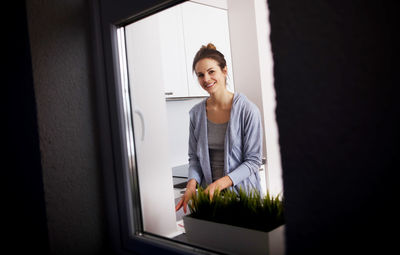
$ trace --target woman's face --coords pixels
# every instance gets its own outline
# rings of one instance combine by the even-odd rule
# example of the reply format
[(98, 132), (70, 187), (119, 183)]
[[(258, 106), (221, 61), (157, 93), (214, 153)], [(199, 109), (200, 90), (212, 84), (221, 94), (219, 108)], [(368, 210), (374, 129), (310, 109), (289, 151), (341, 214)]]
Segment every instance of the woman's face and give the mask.
[(226, 89), (226, 82), (227, 68), (221, 69), (217, 61), (209, 58), (205, 58), (197, 62), (195, 66), (195, 72), (197, 76), (199, 84), (201, 85), (204, 90), (211, 94), (221, 89)]

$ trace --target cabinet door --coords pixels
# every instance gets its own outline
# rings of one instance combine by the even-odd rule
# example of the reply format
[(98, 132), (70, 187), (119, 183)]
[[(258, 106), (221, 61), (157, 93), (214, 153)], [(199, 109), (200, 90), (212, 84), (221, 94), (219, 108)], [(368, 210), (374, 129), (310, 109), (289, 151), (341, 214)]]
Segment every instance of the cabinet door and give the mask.
[(217, 49), (224, 55), (227, 62), (228, 72), (228, 89), (232, 91), (234, 87), (233, 82), (232, 64), (230, 46), (228, 20), (227, 11), (225, 10), (200, 4), (191, 2), (186, 2), (182, 4), (182, 9), (183, 29), (185, 45), (186, 64), (189, 90), (189, 96), (208, 96), (207, 92), (202, 89), (198, 83), (196, 76), (192, 71), (193, 58), (202, 45), (206, 45), (211, 42), (215, 45)]
[(188, 97), (188, 92), (184, 45), (182, 21), (181, 6), (178, 5), (161, 12), (157, 14), (160, 34), (161, 59), (163, 74), (163, 82), (166, 98), (184, 97)]
[(125, 27), (126, 31), (126, 42), (129, 82), (135, 142), (136, 163), (138, 174), (144, 230), (153, 233), (164, 236), (171, 236), (177, 232), (175, 220), (174, 199), (172, 176), (172, 171), (169, 165), (168, 136), (168, 129), (166, 115), (166, 105), (163, 86), (162, 67), (160, 59), (161, 51), (159, 41), (158, 19), (153, 15)]

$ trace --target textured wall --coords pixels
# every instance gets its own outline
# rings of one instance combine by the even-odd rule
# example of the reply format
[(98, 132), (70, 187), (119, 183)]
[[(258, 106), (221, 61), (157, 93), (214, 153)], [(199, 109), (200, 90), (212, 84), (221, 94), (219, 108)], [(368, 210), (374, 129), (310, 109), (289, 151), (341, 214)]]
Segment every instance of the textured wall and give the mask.
[(299, 1), (269, 0), (272, 50), (274, 57), (274, 74), (277, 99), (277, 118), (279, 129), (286, 207), (287, 230), (286, 235), (288, 254), (360, 254), (366, 251), (384, 254), (393, 245), (390, 232), (394, 217), (393, 196), (394, 192), (393, 173), (398, 137), (398, 127), (395, 123), (400, 113), (396, 102), (398, 81), (394, 74), (394, 38), (398, 30), (395, 26), (395, 1)]
[(104, 222), (101, 182), (102, 177), (99, 163), (96, 136), (94, 96), (94, 85), (92, 81), (90, 42), (89, 9), (86, 1), (80, 0), (62, 0), (50, 1), (26, 1), (32, 57), (33, 73), (37, 107), (41, 157), (48, 222), (48, 232), (50, 244), (50, 249), (53, 254), (99, 254), (104, 246)]

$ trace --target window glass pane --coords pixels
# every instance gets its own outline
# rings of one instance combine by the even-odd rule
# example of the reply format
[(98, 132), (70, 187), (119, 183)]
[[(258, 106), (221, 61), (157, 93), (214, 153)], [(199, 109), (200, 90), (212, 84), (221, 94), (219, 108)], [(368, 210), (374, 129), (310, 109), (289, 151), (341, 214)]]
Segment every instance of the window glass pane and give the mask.
[[(136, 170), (140, 192), (142, 223), (144, 232), (173, 239), (181, 242), (199, 244), (187, 239), (183, 218), (186, 214), (181, 210), (175, 213), (175, 207), (184, 192), (188, 180), (189, 114), (192, 107), (206, 99), (209, 95), (199, 84), (198, 77), (193, 73), (192, 62), (195, 55), (202, 45), (213, 43), (220, 52), (224, 54), (227, 66), (227, 90), (233, 93), (240, 92), (255, 100), (263, 116), (263, 126), (265, 122), (264, 116), (270, 116), (268, 111), (274, 112), (274, 98), (269, 106), (261, 92), (266, 91), (265, 83), (272, 88), (272, 63), (263, 63), (258, 53), (250, 54), (252, 59), (233, 64), (233, 57), (246, 59), (249, 50), (246, 41), (241, 45), (240, 33), (243, 29), (238, 22), (231, 19), (239, 10), (254, 13), (254, 2), (244, 9), (234, 1), (215, 1), (216, 5), (203, 3), (206, 1), (188, 1), (134, 22), (118, 29), (118, 42), (122, 88), (126, 125), (126, 140), (129, 159), (129, 167)], [(269, 42), (256, 39), (260, 36), (256, 23), (256, 17), (250, 15), (252, 20), (248, 20), (250, 37), (256, 47)], [(268, 173), (263, 165), (260, 170), (261, 186), (264, 194), (268, 186), (266, 180)], [(277, 144), (264, 143), (264, 156), (267, 148), (273, 152), (280, 148)], [(276, 126), (275, 122), (269, 126), (268, 133), (264, 129), (264, 139)], [(265, 75), (262, 70), (263, 65), (271, 69), (271, 73)], [(229, 14), (228, 3), (236, 10)], [(281, 189), (281, 179), (273, 184)], [(279, 162), (279, 154), (278, 159), (268, 158), (271, 162)], [(224, 252), (230, 250), (212, 248)], [(134, 229), (132, 220), (130, 228)], [(234, 38), (230, 37), (233, 30)]]

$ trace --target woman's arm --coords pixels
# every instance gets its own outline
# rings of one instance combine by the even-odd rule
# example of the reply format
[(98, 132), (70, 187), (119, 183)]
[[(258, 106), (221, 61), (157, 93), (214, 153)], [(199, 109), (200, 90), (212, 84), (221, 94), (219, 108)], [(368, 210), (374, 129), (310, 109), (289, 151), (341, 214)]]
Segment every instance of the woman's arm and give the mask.
[(181, 208), (183, 207), (184, 212), (186, 215), (187, 211), (187, 206), (188, 202), (196, 191), (197, 183), (195, 179), (190, 179), (187, 184), (185, 193), (184, 194), (181, 198), (181, 199), (176, 206), (175, 209), (177, 211)]
[(195, 125), (192, 120), (192, 118), (190, 118), (189, 137), (189, 146), (188, 151), (189, 161), (188, 180), (193, 179), (195, 179), (197, 183), (201, 184), (202, 176), (203, 176), (199, 160), (197, 156), (197, 140), (194, 134), (195, 126)]
[(215, 181), (206, 187), (205, 192), (209, 194), (209, 195), (212, 200), (213, 195), (217, 190), (222, 191), (222, 190), (232, 186), (234, 184), (229, 176), (225, 176)]
[(244, 121), (244, 130), (242, 130), (243, 134), (241, 138), (242, 140), (242, 146), (243, 162), (235, 169), (228, 174), (234, 186), (241, 182), (250, 176), (253, 172), (258, 170), (262, 162), (262, 151), (263, 141), (261, 115), (258, 109), (254, 104), (247, 111), (243, 121)]

